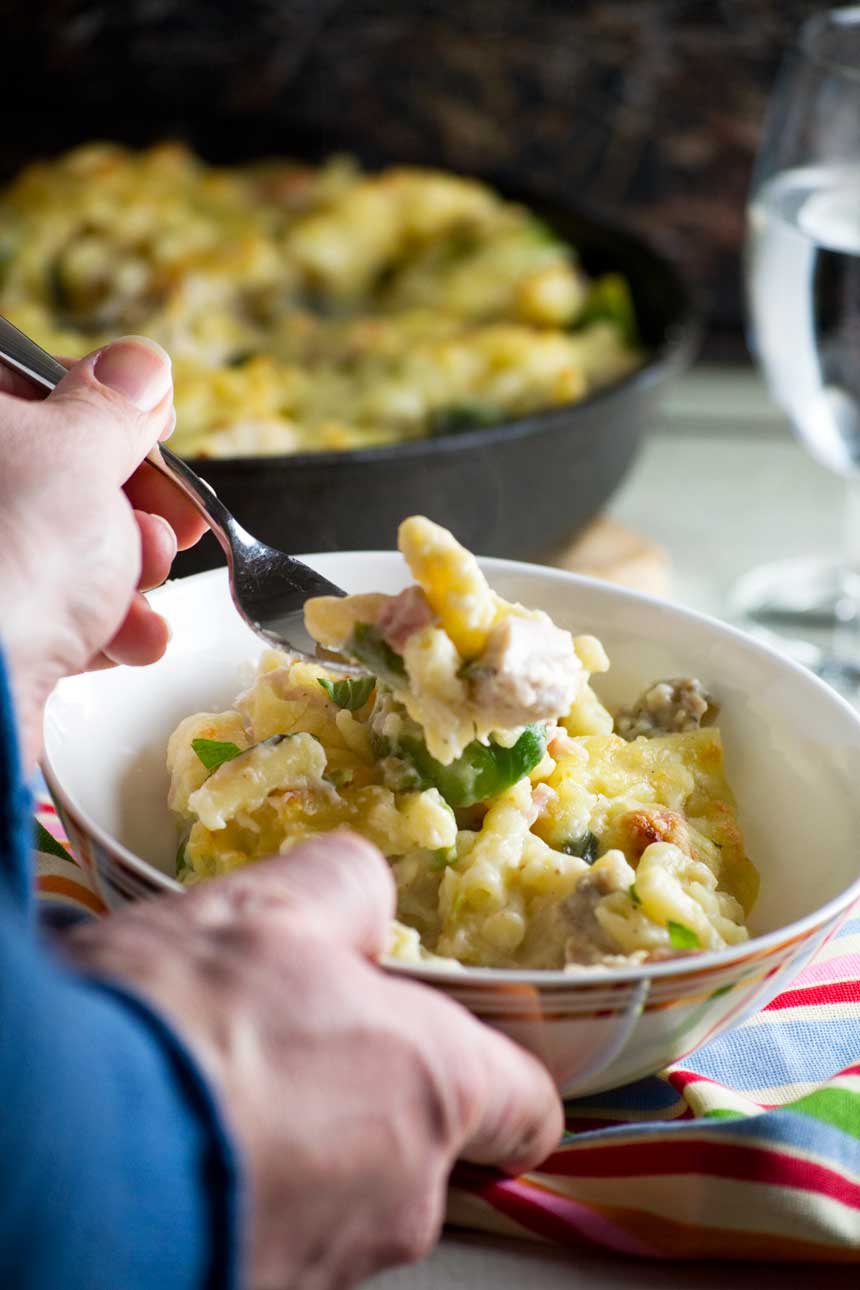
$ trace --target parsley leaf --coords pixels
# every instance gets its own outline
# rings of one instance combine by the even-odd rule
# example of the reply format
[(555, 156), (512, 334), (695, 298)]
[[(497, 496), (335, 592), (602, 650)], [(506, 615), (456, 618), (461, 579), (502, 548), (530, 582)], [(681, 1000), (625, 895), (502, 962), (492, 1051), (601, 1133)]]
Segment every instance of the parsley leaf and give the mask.
[(582, 309), (573, 325), (573, 330), (578, 330), (600, 321), (612, 323), (626, 344), (633, 345), (638, 344), (638, 329), (635, 309), (628, 284), (622, 275), (610, 273), (596, 279), (592, 283)]
[(581, 858), (591, 866), (597, 857), (599, 845), (599, 839), (589, 830), (579, 838), (570, 840), (561, 847), (562, 853)]
[(670, 920), (666, 924), (671, 946), (676, 949), (700, 948), (700, 940), (696, 932), (681, 923)]
[(475, 429), (490, 427), (503, 421), (504, 417), (498, 409), (492, 405), (475, 400), (455, 403), (435, 409), (430, 415), (430, 432), (434, 435), (456, 434)]
[(449, 866), (456, 864), (458, 859), (456, 847), (443, 848), (436, 849), (430, 864), (431, 868), (436, 869), (443, 869)]
[(642, 901), (637, 889), (635, 883), (632, 883), (627, 891), (634, 906), (634, 907), (638, 907), (642, 905)]
[(318, 677), (318, 683), (339, 708), (353, 712), (365, 705), (375, 685), (375, 678), (370, 676), (355, 678), (348, 678), (337, 681), (332, 681)]
[(193, 740), (191, 745), (193, 750), (206, 769), (213, 771), (222, 764), (235, 758), (242, 750), (235, 743), (228, 741), (211, 740), (198, 738)]
[(349, 768), (334, 768), (325, 772), (323, 778), (338, 790), (343, 787), (347, 787), (352, 782), (355, 773), (353, 769)]

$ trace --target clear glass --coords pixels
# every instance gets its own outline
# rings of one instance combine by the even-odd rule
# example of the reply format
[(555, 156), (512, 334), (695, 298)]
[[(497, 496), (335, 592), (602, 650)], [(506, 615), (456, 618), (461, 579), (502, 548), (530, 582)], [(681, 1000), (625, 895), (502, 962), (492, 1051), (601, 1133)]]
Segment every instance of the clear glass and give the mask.
[(845, 547), (839, 559), (810, 558), (786, 561), (752, 570), (734, 589), (731, 611), (745, 626), (781, 645), (856, 701), (860, 701), (860, 5), (823, 12), (804, 24), (796, 44), (787, 54), (772, 96), (748, 201), (745, 268), (750, 347), (764, 373), (773, 398), (788, 416), (794, 431), (811, 455), (846, 481)]

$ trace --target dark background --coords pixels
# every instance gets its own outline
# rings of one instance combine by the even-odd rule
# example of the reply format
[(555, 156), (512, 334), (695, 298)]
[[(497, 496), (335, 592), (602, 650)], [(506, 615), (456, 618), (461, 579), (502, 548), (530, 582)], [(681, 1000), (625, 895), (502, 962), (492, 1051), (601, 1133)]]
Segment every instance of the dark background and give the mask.
[(10, 175), (23, 162), (95, 136), (141, 142), (182, 135), (212, 158), (232, 159), (271, 151), (357, 149), (369, 160), (397, 159), (446, 165), (602, 211), (643, 233), (679, 263), (700, 292), (709, 319), (707, 353), (743, 357), (739, 257), (745, 196), (767, 96), (782, 52), (805, 16), (825, 6), (804, 0), (413, 0), (57, 0), (0, 0), (3, 58), (1, 172)]

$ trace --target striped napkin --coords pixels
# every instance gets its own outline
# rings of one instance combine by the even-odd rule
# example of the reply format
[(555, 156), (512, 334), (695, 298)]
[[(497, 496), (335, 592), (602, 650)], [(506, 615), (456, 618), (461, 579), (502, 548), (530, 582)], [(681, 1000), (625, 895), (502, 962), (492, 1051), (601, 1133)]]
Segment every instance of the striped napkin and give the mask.
[[(458, 1165), (450, 1189), (448, 1221), (494, 1233), (534, 1237), (580, 1251), (602, 1248), (646, 1258), (713, 1258), (860, 1263), (860, 904), (799, 978), (755, 1017), (659, 1075), (618, 1090), (566, 1103), (566, 1133), (560, 1146), (539, 1170), (512, 1180), (490, 1170)], [(43, 919), (53, 927), (107, 912), (73, 858), (43, 786), (37, 797), (36, 881)]]

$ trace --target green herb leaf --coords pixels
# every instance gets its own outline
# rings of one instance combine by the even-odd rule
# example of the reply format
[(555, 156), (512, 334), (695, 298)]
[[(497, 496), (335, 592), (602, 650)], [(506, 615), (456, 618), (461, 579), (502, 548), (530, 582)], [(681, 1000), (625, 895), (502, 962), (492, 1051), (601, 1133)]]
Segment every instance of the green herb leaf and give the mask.
[(696, 932), (681, 923), (670, 920), (666, 924), (671, 946), (676, 949), (700, 948), (700, 940)]
[(541, 723), (526, 727), (513, 747), (503, 747), (492, 740), (486, 745), (475, 740), (467, 745), (460, 757), (444, 766), (430, 755), (422, 738), (410, 734), (401, 738), (395, 752), (415, 768), (424, 786), (434, 786), (451, 807), (469, 806), (495, 796), (523, 778), (541, 761), (546, 749), (546, 726)]
[(325, 772), (323, 778), (338, 790), (349, 785), (352, 781), (354, 777), (354, 770), (349, 768), (336, 768)]
[(642, 901), (635, 884), (633, 882), (628, 889), (628, 893), (634, 907), (639, 907), (642, 905)]
[(431, 864), (432, 869), (443, 869), (457, 863), (457, 852), (455, 847), (443, 848), (435, 850)]
[(421, 791), (433, 786), (423, 778), (412, 764), (401, 757), (392, 756), (389, 742), (372, 733), (370, 739), (372, 751), (377, 759), (383, 763), (383, 783), (386, 788), (396, 793)]
[(187, 839), (183, 839), (180, 843), (177, 850), (175, 861), (175, 875), (177, 879), (181, 879), (186, 868), (185, 853), (186, 843)]
[(327, 679), (318, 678), (318, 683), (339, 708), (351, 711), (356, 711), (366, 703), (375, 685), (375, 678), (371, 676), (356, 678), (349, 678), (333, 682)]
[(397, 684), (405, 675), (405, 667), (402, 657), (395, 652), (382, 637), (377, 626), (366, 623), (356, 623), (351, 636), (344, 647), (344, 652), (353, 657), (377, 677), (389, 683)]
[(579, 838), (571, 840), (564, 844), (561, 849), (564, 854), (580, 857), (590, 865), (598, 858), (599, 840), (590, 830)]
[(63, 259), (62, 252), (47, 264), (45, 270), (47, 293), (51, 302), (57, 310), (64, 311), (70, 306), (70, 302), (64, 274)]
[(527, 241), (541, 245), (549, 245), (557, 247), (570, 255), (571, 251), (560, 236), (545, 220), (532, 216), (523, 229), (523, 236)]
[(429, 427), (431, 435), (458, 434), (469, 430), (483, 428), (496, 424), (505, 419), (498, 409), (490, 404), (475, 400), (458, 403), (438, 408), (431, 413), (429, 420)]
[(213, 771), (222, 764), (235, 758), (242, 750), (234, 742), (203, 739), (193, 739), (191, 745), (193, 750), (206, 769)]
[(237, 350), (226, 359), (226, 365), (233, 368), (237, 368), (242, 367), (255, 358), (259, 356), (260, 351), (251, 349)]
[(599, 321), (611, 322), (617, 329), (623, 341), (632, 346), (639, 343), (638, 328), (633, 300), (626, 279), (620, 275), (611, 273), (602, 276), (593, 282), (581, 311), (573, 323), (573, 330), (579, 330)]

